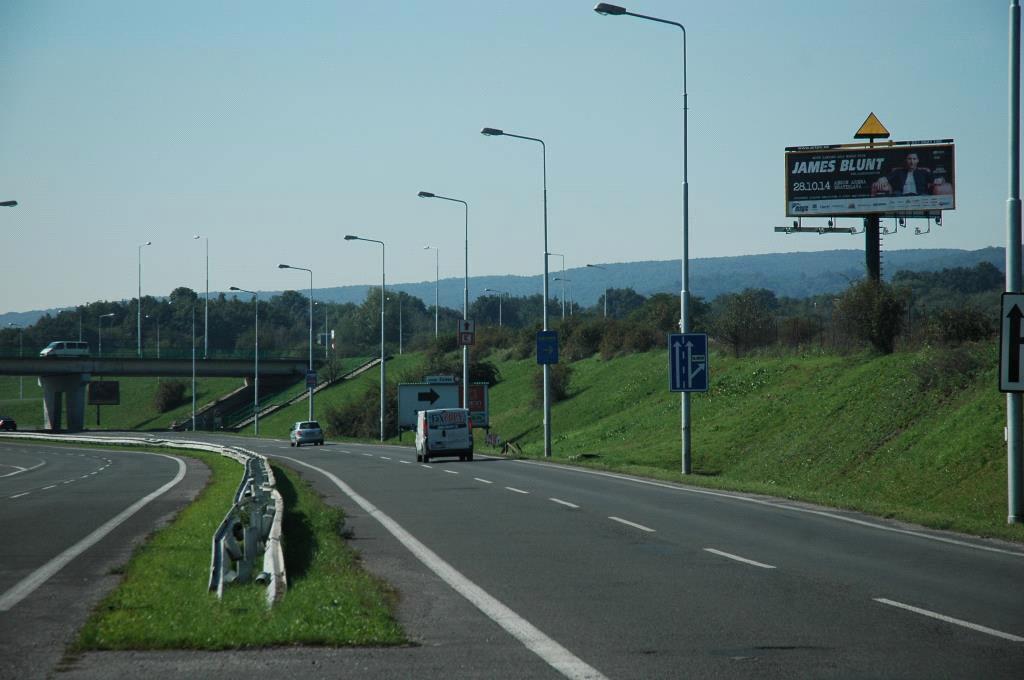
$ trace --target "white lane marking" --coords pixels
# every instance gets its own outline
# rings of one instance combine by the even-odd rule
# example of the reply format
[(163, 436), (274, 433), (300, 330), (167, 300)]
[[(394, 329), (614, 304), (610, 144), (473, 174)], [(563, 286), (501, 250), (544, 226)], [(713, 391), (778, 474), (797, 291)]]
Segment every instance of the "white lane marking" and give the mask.
[(528, 495), (529, 493), (530, 492), (526, 491), (516, 488), (507, 486), (504, 488), (510, 491), (515, 492), (520, 494), (524, 494)]
[(374, 454), (364, 453), (360, 455), (362, 455), (365, 457), (374, 457)]
[(390, 457), (380, 456), (378, 457), (382, 460), (386, 460), (390, 461), (391, 459)]
[(443, 471), (449, 474), (458, 475), (459, 473), (455, 471), (449, 470), (445, 470)]
[(12, 499), (16, 499), (25, 496), (29, 495), (31, 492), (22, 492), (24, 493), (17, 494), (10, 497), (8, 498)]
[(432, 469), (431, 466), (425, 464), (421, 464), (421, 467), (427, 469)]
[(893, 527), (841, 515), (835, 513), (790, 505), (724, 492), (701, 489), (642, 479), (625, 475), (528, 460), (512, 459), (514, 463), (540, 466), (566, 472), (606, 477), (648, 486), (652, 486), (680, 492), (711, 496), (761, 505), (777, 509), (814, 515), (874, 529), (896, 533), (977, 550), (1002, 554), (1024, 559), (1024, 552), (992, 547), (901, 528)]
[(321, 473), (332, 482), (385, 528), (424, 564), (482, 612), (551, 666), (568, 678), (583, 680), (606, 680), (604, 675), (577, 657), (463, 575), (408, 532), (404, 528), (357, 493), (340, 479), (331, 473), (303, 461), (287, 457), (280, 457)]
[(146, 455), (160, 456), (175, 461), (178, 466), (178, 472), (172, 480), (136, 502), (113, 518), (33, 572), (0, 596), (0, 612), (9, 610), (21, 601), (79, 555), (101, 540), (151, 501), (177, 485), (186, 474), (186, 465), (181, 459), (163, 454), (138, 451)]
[(775, 569), (775, 566), (759, 562), (745, 558), (729, 553), (711, 548), (705, 548), (704, 551), (730, 559), (765, 569)]
[(80, 476), (79, 479), (87, 479), (89, 475), (87, 473), (86, 475)]
[(409, 461), (404, 460), (400, 460), (399, 463), (404, 464), (411, 464), (411, 462)]
[(47, 490), (55, 488), (58, 485), (54, 484), (56, 485), (45, 486), (42, 490)]
[(34, 470), (45, 465), (45, 461), (34, 466), (27, 468), (15, 465), (5, 465), (2, 467), (11, 467), (18, 468), (13, 472), (11, 472), (6, 474), (0, 475), (0, 479), (1, 478), (12, 476), (33, 470)]
[(474, 477), (474, 480), (482, 483), (489, 484), (493, 484), (493, 482), (492, 481), (476, 477)]
[(579, 509), (580, 506), (563, 500), (551, 497), (549, 500), (558, 504), (574, 509)]
[(613, 516), (609, 516), (608, 519), (639, 529), (646, 532), (655, 532), (655, 530), (651, 528), (617, 517)]
[(884, 598), (872, 598), (877, 602), (896, 607), (932, 618), (945, 622), (961, 626), (990, 635), (1015, 642), (1024, 642), (1024, 637), (1019, 636), (1007, 633), (990, 628), (926, 610)]

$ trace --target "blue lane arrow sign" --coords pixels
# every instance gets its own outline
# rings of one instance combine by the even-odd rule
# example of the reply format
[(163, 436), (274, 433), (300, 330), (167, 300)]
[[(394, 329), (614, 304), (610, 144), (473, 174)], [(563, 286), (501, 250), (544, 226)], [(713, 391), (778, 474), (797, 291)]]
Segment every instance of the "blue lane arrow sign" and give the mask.
[(707, 349), (708, 335), (703, 333), (669, 334), (669, 373), (670, 391), (677, 392), (704, 392), (708, 390), (708, 354)]

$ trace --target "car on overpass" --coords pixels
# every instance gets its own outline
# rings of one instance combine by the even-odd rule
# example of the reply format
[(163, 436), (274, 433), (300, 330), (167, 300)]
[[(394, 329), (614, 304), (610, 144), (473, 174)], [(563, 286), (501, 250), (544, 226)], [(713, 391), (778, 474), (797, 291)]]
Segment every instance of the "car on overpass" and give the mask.
[(49, 343), (44, 349), (40, 351), (39, 356), (44, 358), (63, 357), (87, 357), (90, 355), (88, 342), (61, 340)]

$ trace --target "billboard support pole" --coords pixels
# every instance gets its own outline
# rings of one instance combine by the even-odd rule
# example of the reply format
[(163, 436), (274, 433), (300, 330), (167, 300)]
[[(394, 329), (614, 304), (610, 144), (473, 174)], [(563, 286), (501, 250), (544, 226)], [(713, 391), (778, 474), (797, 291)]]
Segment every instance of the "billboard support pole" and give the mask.
[(877, 283), (881, 280), (880, 235), (880, 217), (876, 214), (866, 216), (865, 221), (865, 248), (867, 276), (873, 281)]

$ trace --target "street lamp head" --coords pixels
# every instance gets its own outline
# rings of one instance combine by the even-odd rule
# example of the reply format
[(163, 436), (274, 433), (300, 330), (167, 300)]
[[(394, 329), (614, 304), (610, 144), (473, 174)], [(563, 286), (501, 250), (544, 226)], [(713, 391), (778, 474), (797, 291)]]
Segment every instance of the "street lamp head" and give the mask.
[(292, 268), (290, 265), (284, 264), (279, 264), (278, 267), (279, 269), (283, 269)]
[(481, 130), (481, 134), (488, 136), (500, 136), (504, 134), (503, 130), (489, 127), (486, 127)]
[(418, 193), (418, 197), (426, 198), (430, 198), (435, 197), (435, 194), (430, 192), (425, 191), (421, 191), (419, 192)]
[(140, 246), (140, 247), (153, 245), (151, 241), (148, 241), (146, 242)]
[(360, 237), (352, 235), (346, 235), (343, 240), (360, 240)]
[(235, 286), (232, 286), (228, 289), (231, 291), (240, 291), (241, 289)]
[(606, 3), (598, 3), (594, 8), (595, 12), (602, 15), (621, 15), (625, 14), (627, 10), (624, 8), (619, 6)]
[(198, 234), (197, 234), (193, 236), (193, 239), (196, 240), (200, 239), (202, 237)]
[(18, 205), (18, 202), (15, 200), (10, 200), (6, 201), (0, 202), (0, 207), (14, 207)]

